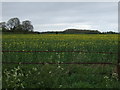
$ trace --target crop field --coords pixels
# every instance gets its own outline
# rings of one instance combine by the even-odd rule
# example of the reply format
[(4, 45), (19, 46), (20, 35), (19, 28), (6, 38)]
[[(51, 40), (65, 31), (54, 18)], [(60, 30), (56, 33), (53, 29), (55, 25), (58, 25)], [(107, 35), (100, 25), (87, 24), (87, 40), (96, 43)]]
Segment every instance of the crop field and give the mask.
[[(12, 88), (16, 87), (25, 88), (120, 88), (120, 81), (118, 81), (117, 74), (115, 70), (116, 65), (118, 56), (117, 57), (118, 47), (118, 35), (116, 34), (5, 34), (3, 35), (2, 36), (2, 63), (3, 61), (2, 68), (2, 80), (3, 88)], [(108, 64), (83, 64), (85, 63), (110, 63)]]

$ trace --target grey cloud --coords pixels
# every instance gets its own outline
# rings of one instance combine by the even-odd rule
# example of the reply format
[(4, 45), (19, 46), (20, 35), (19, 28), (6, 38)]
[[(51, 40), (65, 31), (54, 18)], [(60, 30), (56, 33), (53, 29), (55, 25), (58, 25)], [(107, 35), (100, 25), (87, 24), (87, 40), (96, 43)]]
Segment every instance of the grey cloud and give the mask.
[[(13, 17), (17, 17), (21, 19), (19, 20), (23, 20), (27, 19), (31, 20), (34, 25), (35, 26), (37, 26), (41, 24), (53, 24), (70, 23), (82, 23), (88, 25), (92, 25), (92, 26), (97, 28), (96, 26), (101, 26), (97, 29), (102, 29), (103, 32), (106, 28), (106, 26), (109, 26), (109, 30), (110, 29), (116, 30), (111, 26), (109, 25), (113, 24), (117, 24), (117, 3), (110, 2), (97, 3), (99, 2), (93, 3), (95, 2), (78, 2), (80, 3), (73, 2), (69, 3), (57, 2), (54, 3), (50, 2), (42, 3), (44, 2), (35, 2), (37, 3), (31, 2), (33, 3), (27, 2), (15, 2), (17, 3), (10, 2), (7, 2), (3, 3), (3, 9), (2, 7), (3, 15), (3, 20), (6, 21), (10, 18)], [(57, 26), (53, 26), (50, 29), (58, 30)], [(35, 27), (35, 28), (36, 30), (40, 30), (40, 28)], [(42, 26), (41, 29), (43, 28), (44, 29)], [(48, 28), (50, 27), (49, 25)], [(47, 29), (47, 26), (46, 27)], [(64, 29), (64, 26), (63, 27)]]

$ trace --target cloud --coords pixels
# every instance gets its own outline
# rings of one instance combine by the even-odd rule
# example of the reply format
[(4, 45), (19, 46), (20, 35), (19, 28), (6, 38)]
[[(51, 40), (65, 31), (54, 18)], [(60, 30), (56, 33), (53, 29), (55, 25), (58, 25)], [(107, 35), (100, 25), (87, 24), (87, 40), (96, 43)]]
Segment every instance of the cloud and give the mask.
[(72, 28), (79, 29), (92, 29), (90, 25), (85, 25), (77, 23), (72, 24), (68, 24), (62, 23), (60, 24), (46, 24), (36, 25), (37, 28), (39, 28), (40, 32), (47, 31), (62, 31), (66, 29)]
[(52, 30), (62, 30), (68, 28), (78, 28), (95, 29), (93, 28), (103, 31), (110, 30), (117, 31), (116, 26), (117, 26), (118, 18), (118, 3), (112, 2), (90, 2), (15, 2), (5, 2), (4, 1), (2, 10), (3, 12), (3, 21), (7, 21), (9, 19), (13, 17), (17, 17), (21, 19), (22, 21), (27, 19), (32, 21), (32, 23), (34, 26), (35, 30), (41, 31)]
[(2, 20), (2, 3), (0, 1), (0, 23)]
[(13, 0), (1, 0), (4, 2), (119, 2), (119, 0), (17, 0), (19, 1)]

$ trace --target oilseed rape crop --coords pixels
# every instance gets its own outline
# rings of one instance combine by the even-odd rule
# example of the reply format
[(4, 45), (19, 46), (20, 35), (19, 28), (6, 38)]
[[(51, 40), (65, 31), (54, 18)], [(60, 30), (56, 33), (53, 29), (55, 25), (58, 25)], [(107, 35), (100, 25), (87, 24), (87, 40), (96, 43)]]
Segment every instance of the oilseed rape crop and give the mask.
[[(118, 47), (118, 35), (116, 34), (6, 34), (2, 35), (2, 54), (3, 78), (2, 82), (3, 84), (3, 88), (19, 88), (17, 87), (24, 88), (120, 88), (119, 80), (118, 82), (117, 76), (113, 76), (113, 70), (117, 61), (118, 55), (117, 57)], [(87, 64), (74, 64), (77, 63), (101, 63), (114, 63), (111, 65), (107, 65), (95, 64), (91, 65)], [(39, 63), (44, 63), (42, 64)], [(48, 63), (53, 63), (51, 64)]]

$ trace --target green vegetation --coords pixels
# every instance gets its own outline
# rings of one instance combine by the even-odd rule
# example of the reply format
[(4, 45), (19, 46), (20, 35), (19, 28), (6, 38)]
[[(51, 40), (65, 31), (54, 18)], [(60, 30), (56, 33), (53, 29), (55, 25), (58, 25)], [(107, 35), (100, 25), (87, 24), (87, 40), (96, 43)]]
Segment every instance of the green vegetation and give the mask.
[(27, 20), (20, 22), (19, 18), (15, 18), (17, 17), (9, 19), (7, 22), (0, 22), (0, 28), (2, 28), (2, 32), (5, 33), (15, 33), (13, 34), (18, 33), (16, 34), (25, 33), (33, 33), (33, 28), (34, 30), (33, 24), (32, 26), (31, 21)]
[(2, 56), (3, 60), (3, 62), (19, 62), (19, 64), (3, 64), (3, 88), (12, 88), (16, 87), (27, 88), (76, 88), (120, 88), (120, 82), (118, 81), (116, 72), (114, 71), (115, 67), (114, 65), (90, 65), (68, 64), (40, 64), (20, 64), (23, 62), (35, 63), (42, 62), (53, 62), (57, 63), (62, 62), (105, 62), (117, 63), (117, 54), (106, 54), (100, 53), (98, 54), (93, 52), (112, 52), (117, 53), (118, 47), (118, 35), (116, 34), (63, 34), (29, 34), (23, 35), (25, 34), (3, 34), (2, 39), (3, 39), (2, 43), (2, 47), (3, 51), (9, 50), (10, 51), (83, 51), (88, 52), (90, 53), (72, 52), (3, 52)]

